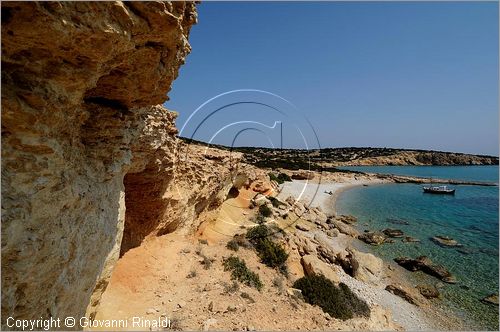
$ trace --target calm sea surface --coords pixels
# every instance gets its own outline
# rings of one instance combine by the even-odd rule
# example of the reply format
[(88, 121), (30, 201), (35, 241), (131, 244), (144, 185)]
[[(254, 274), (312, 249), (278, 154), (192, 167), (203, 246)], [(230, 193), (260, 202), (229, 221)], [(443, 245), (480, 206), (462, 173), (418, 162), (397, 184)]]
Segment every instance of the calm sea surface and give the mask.
[[(411, 184), (385, 184), (365, 187), (356, 187), (341, 194), (336, 204), (336, 211), (341, 214), (351, 214), (357, 217), (359, 231), (392, 228), (401, 229), (407, 235), (420, 239), (422, 243), (403, 243), (398, 238), (394, 244), (384, 244), (377, 247), (365, 246), (386, 260), (392, 260), (399, 256), (408, 256), (414, 258), (420, 255), (426, 255), (436, 263), (443, 265), (458, 278), (458, 283), (454, 285), (445, 284), (434, 278), (418, 272), (412, 274), (416, 282), (440, 285), (443, 298), (441, 302), (470, 324), (469, 328), (498, 330), (498, 306), (486, 304), (480, 301), (484, 297), (493, 293), (498, 293), (499, 265), (499, 187), (463, 186), (452, 186), (457, 189), (455, 196), (426, 194), (422, 192), (421, 185)], [(485, 181), (498, 183), (498, 166), (431, 167), (427, 166), (384, 166), (366, 167), (348, 167), (348, 169), (377, 173), (419, 176), (433, 178), (449, 178), (474, 181)], [(443, 248), (430, 241), (430, 236), (445, 235), (454, 238), (464, 246), (460, 248)]]

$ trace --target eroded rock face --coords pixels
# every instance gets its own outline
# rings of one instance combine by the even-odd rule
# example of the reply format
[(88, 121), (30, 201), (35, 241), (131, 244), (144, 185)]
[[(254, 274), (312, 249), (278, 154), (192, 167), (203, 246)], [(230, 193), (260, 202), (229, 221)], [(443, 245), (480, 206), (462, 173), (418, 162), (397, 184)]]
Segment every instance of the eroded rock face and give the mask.
[[(167, 144), (161, 144), (146, 166), (142, 165), (143, 158), (134, 159), (132, 163), (133, 169), (128, 172), (124, 180), (126, 194), (125, 198), (127, 209), (121, 252), (123, 255), (128, 249), (138, 246), (146, 237), (166, 234), (178, 229), (181, 233), (187, 233), (195, 231), (204, 218), (215, 216), (231, 188), (235, 185), (234, 179), (240, 174), (238, 169), (241, 153), (232, 153), (195, 144), (187, 144), (171, 135), (165, 134)], [(147, 138), (132, 146), (134, 155), (139, 155), (135, 149), (143, 148), (149, 135), (145, 133), (141, 138)], [(149, 130), (152, 134), (166, 127), (162, 123), (157, 130)], [(173, 140), (176, 144), (170, 144), (169, 140)], [(149, 143), (154, 145), (154, 139)], [(139, 163), (140, 169), (135, 168)]]
[[(48, 317), (83, 316), (93, 292), (92, 305), (97, 304), (120, 250), (126, 210), (128, 178), (147, 169), (159, 176), (167, 173), (174, 141), (173, 115), (156, 105), (165, 101), (171, 84), (190, 49), (187, 39), (190, 27), (197, 21), (194, 3), (173, 2), (48, 2), (34, 3), (2, 2), (2, 317), (29, 319)], [(168, 124), (164, 132), (146, 145), (138, 145), (148, 128), (159, 133), (151, 125), (156, 119)], [(160, 218), (163, 231), (167, 222)]]

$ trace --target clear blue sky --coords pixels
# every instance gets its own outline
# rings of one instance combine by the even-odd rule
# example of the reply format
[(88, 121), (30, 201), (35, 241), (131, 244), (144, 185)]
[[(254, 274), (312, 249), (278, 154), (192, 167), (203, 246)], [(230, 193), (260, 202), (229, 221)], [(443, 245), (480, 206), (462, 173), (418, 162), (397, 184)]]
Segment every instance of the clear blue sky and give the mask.
[[(182, 127), (191, 113), (208, 99), (226, 91), (245, 88), (259, 89), (277, 94), (293, 103), (309, 120), (316, 132), (322, 147), (360, 146), (414, 148), (498, 155), (498, 48), (498, 3), (389, 3), (342, 3), (338, 2), (314, 3), (220, 3), (204, 2), (198, 6), (199, 23), (191, 29), (190, 42), (193, 49), (173, 86), (166, 107), (179, 112), (178, 127)], [(219, 119), (205, 122), (195, 138), (207, 141), (226, 121), (255, 120), (272, 124), (274, 118), (265, 107), (254, 105), (234, 105)], [(236, 146), (266, 145), (266, 139), (256, 138), (254, 132), (239, 136)], [(216, 143), (231, 144), (231, 135), (217, 135)], [(303, 148), (295, 140), (287, 140), (285, 146)], [(260, 95), (253, 97), (256, 101), (275, 102)], [(235, 101), (227, 97), (224, 103)], [(209, 104), (203, 112), (211, 110)]]

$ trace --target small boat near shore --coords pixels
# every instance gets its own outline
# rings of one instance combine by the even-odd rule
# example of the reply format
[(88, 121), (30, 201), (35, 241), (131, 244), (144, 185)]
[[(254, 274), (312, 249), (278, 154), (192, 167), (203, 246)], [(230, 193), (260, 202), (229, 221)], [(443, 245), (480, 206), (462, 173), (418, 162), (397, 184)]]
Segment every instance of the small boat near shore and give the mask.
[(441, 194), (445, 194), (454, 195), (455, 193), (455, 189), (447, 188), (449, 187), (442, 185), (444, 186), (426, 186), (422, 187), (424, 193)]

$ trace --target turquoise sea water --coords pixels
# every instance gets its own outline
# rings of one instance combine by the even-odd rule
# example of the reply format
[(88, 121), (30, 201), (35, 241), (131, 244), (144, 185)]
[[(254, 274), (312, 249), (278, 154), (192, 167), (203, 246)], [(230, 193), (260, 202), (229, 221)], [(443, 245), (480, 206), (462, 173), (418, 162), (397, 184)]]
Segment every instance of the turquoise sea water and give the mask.
[[(498, 330), (498, 306), (484, 304), (480, 300), (489, 294), (498, 293), (499, 263), (499, 191), (498, 187), (464, 186), (455, 186), (456, 192), (455, 196), (426, 194), (422, 192), (421, 185), (411, 184), (386, 184), (364, 187), (356, 187), (341, 194), (336, 204), (336, 211), (341, 214), (351, 214), (357, 217), (359, 231), (392, 228), (402, 229), (406, 235), (421, 239), (422, 243), (403, 243), (398, 238), (394, 244), (384, 244), (377, 247), (365, 246), (384, 259), (392, 261), (395, 257), (402, 256), (416, 257), (425, 254), (435, 262), (443, 265), (458, 278), (458, 283), (454, 285), (445, 284), (434, 278), (418, 272), (411, 274), (416, 283), (430, 283), (442, 286), (443, 299), (439, 302), (456, 313), (473, 329), (491, 329)], [(498, 166), (434, 167), (392, 166), (388, 167), (351, 167), (350, 169), (373, 172), (481, 181), (498, 182)], [(434, 235), (448, 235), (463, 244), (462, 248), (442, 248), (429, 240)]]
[(498, 166), (353, 166), (351, 167), (338, 167), (341, 169), (355, 170), (365, 172), (385, 174), (416, 176), (420, 177), (462, 180), (486, 182), (494, 182), (498, 183)]

